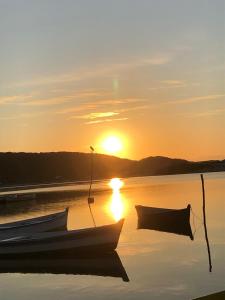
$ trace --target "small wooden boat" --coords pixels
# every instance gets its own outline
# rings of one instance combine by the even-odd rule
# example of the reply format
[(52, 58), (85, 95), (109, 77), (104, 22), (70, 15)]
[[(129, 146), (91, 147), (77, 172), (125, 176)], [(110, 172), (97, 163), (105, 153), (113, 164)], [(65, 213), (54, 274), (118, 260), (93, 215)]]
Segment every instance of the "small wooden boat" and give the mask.
[(4, 239), (12, 237), (36, 233), (39, 232), (53, 231), (60, 230), (66, 230), (67, 226), (67, 224), (68, 208), (64, 211), (44, 216), (18, 221), (10, 223), (0, 224), (0, 239)]
[(189, 236), (191, 240), (193, 240), (193, 236), (190, 224), (190, 210), (191, 206), (189, 205), (183, 209), (170, 209), (160, 208), (148, 207), (137, 205), (135, 207), (137, 212), (138, 218), (138, 229), (148, 229), (160, 231), (177, 234), (182, 235)]
[(11, 256), (20, 256), (37, 255), (45, 253), (50, 255), (64, 252), (73, 253), (90, 253), (109, 252), (115, 250), (117, 246), (120, 234), (125, 219), (122, 219), (115, 224), (96, 227), (69, 231), (47, 232), (20, 236), (3, 240), (0, 241), (0, 257)]
[(73, 254), (69, 256), (65, 255), (46, 257), (46, 255), (42, 256), (37, 259), (27, 258), (22, 258), (4, 259), (0, 260), (0, 273), (11, 273), (34, 274), (60, 274), (81, 275), (106, 276), (115, 277), (119, 277), (128, 283), (129, 279), (120, 259), (116, 251), (107, 253), (101, 253), (101, 255), (86, 255), (78, 256)]

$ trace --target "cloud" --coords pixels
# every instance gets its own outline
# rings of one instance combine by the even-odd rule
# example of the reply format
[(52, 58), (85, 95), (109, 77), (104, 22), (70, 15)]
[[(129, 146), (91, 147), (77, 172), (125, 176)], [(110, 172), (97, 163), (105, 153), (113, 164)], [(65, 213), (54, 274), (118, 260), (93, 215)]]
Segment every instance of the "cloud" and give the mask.
[(126, 116), (122, 116), (119, 118), (114, 118), (115, 116), (122, 115), (125, 113), (132, 111), (142, 110), (151, 107), (151, 105), (138, 105), (140, 106), (135, 106), (118, 109), (116, 111), (96, 112), (92, 112), (88, 114), (80, 115), (74, 115), (68, 118), (69, 120), (72, 119), (84, 119), (89, 120), (84, 124), (96, 124), (106, 122), (121, 121), (128, 120), (128, 117)]
[(225, 94), (210, 94), (212, 95), (198, 96), (187, 98), (171, 101), (166, 102), (165, 104), (188, 104), (196, 102), (211, 100), (213, 100), (220, 99), (225, 97)]
[(189, 87), (194, 87), (199, 86), (201, 85), (197, 82), (187, 82), (184, 80), (162, 80), (161, 82), (160, 80), (160, 85), (155, 84), (155, 86), (149, 87), (148, 90), (153, 90), (170, 89), (178, 88)]
[(164, 65), (170, 62), (171, 60), (171, 55), (160, 55), (162, 56), (157, 56), (150, 58), (145, 58), (141, 60), (138, 63), (137, 61), (137, 66), (151, 65), (155, 66), (153, 65)]
[(96, 120), (87, 122), (84, 124), (95, 124), (107, 122), (120, 121), (124, 121), (129, 119), (126, 117), (123, 118), (118, 118), (108, 119)]
[(219, 115), (224, 113), (225, 112), (225, 108), (221, 108), (221, 109), (210, 110), (208, 111), (196, 113), (187, 115), (187, 116), (192, 117), (205, 117)]
[(204, 70), (206, 73), (211, 72), (224, 71), (225, 69), (225, 65), (223, 62), (222, 64), (215, 66), (215, 65), (210, 67), (210, 69), (207, 64), (207, 68)]
[(124, 109), (119, 110), (119, 112), (123, 112), (134, 111), (146, 109), (150, 108), (154, 108), (156, 106), (155, 104), (149, 105), (151, 104), (148, 104), (144, 105), (140, 105), (127, 108), (122, 108)]
[(96, 105), (93, 103), (89, 102), (87, 103), (83, 103), (72, 107), (66, 108), (61, 109), (54, 112), (56, 114), (70, 114), (78, 112), (86, 111), (87, 110), (91, 110), (96, 108)]
[(95, 112), (93, 113), (92, 113), (84, 115), (77, 116), (71, 117), (73, 118), (88, 119), (89, 119), (91, 120), (100, 118), (111, 117), (116, 115), (120, 115), (119, 114), (118, 112)]
[(110, 93), (105, 90), (85, 90), (83, 91), (73, 92), (73, 93), (56, 97), (52, 97), (44, 98), (40, 97), (40, 93), (34, 92), (33, 92), (32, 96), (31, 94), (27, 95), (16, 95), (4, 96), (0, 96), (0, 105), (6, 105), (10, 104), (15, 103), (18, 105), (25, 106), (53, 106), (63, 104), (68, 102), (72, 102), (74, 100), (81, 100), (90, 99), (94, 100), (98, 97), (100, 98), (105, 97), (110, 95), (111, 97), (111, 93)]
[(71, 100), (73, 98), (69, 96), (65, 97), (60, 97), (44, 99), (37, 99), (30, 101), (28, 101), (20, 103), (20, 105), (29, 106), (49, 106), (61, 104), (65, 103)]
[[(160, 84), (162, 85), (156, 86), (158, 85), (151, 87), (149, 87), (148, 90), (154, 90), (169, 89), (180, 88), (188, 86), (186, 82), (185, 81), (177, 80), (162, 80), (164, 81), (160, 81)], [(191, 85), (193, 85), (192, 83)]]
[(116, 99), (111, 99), (101, 100), (97, 100), (95, 104), (98, 106), (101, 105), (109, 105), (107, 104), (114, 105), (126, 104), (130, 104), (146, 101), (146, 99), (142, 98), (118, 98)]
[(23, 101), (29, 99), (33, 98), (32, 97), (31, 95), (13, 95), (9, 96), (0, 96), (0, 105), (11, 104), (9, 103), (17, 102), (22, 100)]
[(40, 112), (35, 112), (37, 111), (33, 112), (17, 114), (9, 116), (0, 116), (0, 120), (5, 121), (9, 120), (24, 119), (38, 117), (48, 114), (44, 111)]
[(100, 65), (94, 66), (90, 68), (84, 68), (71, 73), (59, 74), (55, 76), (42, 77), (16, 83), (12, 86), (21, 87), (28, 87), (41, 86), (55, 84), (61, 84), (73, 82), (81, 81), (93, 78), (109, 76), (119, 72), (127, 71), (128, 70), (145, 66), (157, 66), (164, 65), (168, 63), (172, 60), (172, 54), (163, 54), (161, 55), (157, 55), (150, 57), (145, 57), (141, 58), (139, 57), (135, 58), (131, 58), (131, 59), (125, 62), (119, 63), (113, 63), (106, 65), (102, 66)]
[(31, 99), (27, 99), (30, 101), (24, 101), (20, 103), (21, 105), (32, 106), (48, 106), (62, 104), (71, 101), (76, 100), (80, 100), (92, 98), (101, 97), (105, 96), (109, 94), (105, 91), (81, 91), (79, 92), (73, 92), (72, 94), (59, 96), (60, 97), (51, 97), (43, 99), (39, 98), (35, 99), (36, 98)]
[(178, 80), (164, 80), (162, 81), (161, 82), (161, 83), (172, 86), (175, 85), (183, 85), (184, 83), (184, 81)]
[[(133, 105), (137, 103), (142, 103), (146, 101), (146, 99), (142, 98), (119, 98), (115, 99), (97, 99), (86, 102), (81, 103), (74, 106), (58, 110), (54, 113), (59, 114), (71, 114), (77, 112), (85, 111), (87, 110), (102, 109), (106, 106), (108, 107), (109, 105), (114, 107), (115, 106), (119, 107), (126, 104), (127, 106), (128, 104)], [(132, 109), (131, 107), (128, 109)]]

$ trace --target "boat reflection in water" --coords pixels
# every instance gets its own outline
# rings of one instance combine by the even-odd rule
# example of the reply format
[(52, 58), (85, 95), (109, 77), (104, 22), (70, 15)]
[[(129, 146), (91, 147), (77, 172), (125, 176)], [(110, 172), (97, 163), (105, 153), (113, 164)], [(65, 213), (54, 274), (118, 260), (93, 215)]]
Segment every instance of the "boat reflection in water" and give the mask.
[(147, 229), (177, 234), (187, 236), (189, 236), (191, 240), (194, 240), (190, 224), (190, 205), (183, 209), (168, 209), (148, 207), (138, 205), (134, 208), (136, 208), (138, 219), (137, 229)]
[(3, 259), (0, 260), (0, 273), (6, 273), (39, 274), (60, 274), (83, 275), (88, 275), (118, 277), (122, 278), (123, 281), (128, 282), (129, 280), (125, 270), (119, 257), (116, 251), (112, 251), (114, 252), (104, 253), (100, 255), (86, 255), (82, 256), (72, 255), (66, 255), (54, 256), (50, 258), (47, 258), (43, 256), (33, 258), (29, 257), (22, 259), (21, 258)]
[(112, 178), (109, 184), (113, 191), (110, 203), (109, 204), (109, 209), (110, 213), (113, 217), (115, 221), (119, 221), (120, 219), (124, 217), (125, 208), (125, 204), (123, 199), (122, 198), (122, 194), (121, 196), (120, 190), (124, 184), (124, 183), (121, 179), (117, 178)]

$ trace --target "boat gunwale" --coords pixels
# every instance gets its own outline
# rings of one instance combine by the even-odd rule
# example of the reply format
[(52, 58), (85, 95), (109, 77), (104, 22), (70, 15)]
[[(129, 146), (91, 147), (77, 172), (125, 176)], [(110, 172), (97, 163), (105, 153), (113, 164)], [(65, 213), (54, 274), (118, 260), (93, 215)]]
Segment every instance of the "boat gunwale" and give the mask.
[[(65, 217), (68, 213), (68, 208), (65, 209), (65, 210), (61, 212), (55, 213), (48, 215), (41, 216), (36, 218), (31, 218), (14, 222), (2, 224), (0, 224), (0, 235), (2, 230), (2, 232), (13, 229), (17, 229), (25, 227), (27, 227), (44, 223), (47, 223), (60, 218)], [(8, 226), (11, 224), (13, 226)]]
[[(174, 209), (160, 208), (144, 206), (140, 205), (136, 205), (135, 207), (137, 211), (137, 213), (141, 212), (142, 213), (147, 215), (147, 214), (151, 215), (152, 214), (157, 214), (174, 213), (189, 213), (191, 207), (189, 203), (188, 206), (186, 208), (178, 209)], [(145, 213), (143, 213), (144, 211), (145, 209)]]
[(120, 234), (124, 221), (124, 219), (122, 219), (117, 222), (113, 224), (105, 225), (97, 227), (94, 227), (78, 229), (68, 231), (64, 230), (65, 231), (51, 232), (47, 232), (37, 233), (29, 235), (20, 236), (13, 238), (6, 239), (0, 240), (0, 247), (5, 247), (10, 246), (14, 244), (25, 244), (28, 242), (33, 242), (37, 243), (42, 242), (54, 242), (56, 238), (62, 239), (73, 238), (79, 239), (79, 234), (81, 234), (81, 238), (83, 238), (82, 234), (85, 233), (91, 234), (100, 232), (103, 230), (109, 230), (114, 228), (114, 231), (117, 231), (116, 227), (120, 228), (119, 230), (119, 234)]

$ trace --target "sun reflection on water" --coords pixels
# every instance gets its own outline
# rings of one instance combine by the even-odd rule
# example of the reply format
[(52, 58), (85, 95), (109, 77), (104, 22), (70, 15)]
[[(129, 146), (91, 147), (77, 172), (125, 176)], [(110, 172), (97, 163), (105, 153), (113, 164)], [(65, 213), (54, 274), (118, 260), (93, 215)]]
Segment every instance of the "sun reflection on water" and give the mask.
[(112, 189), (113, 191), (109, 205), (110, 214), (112, 215), (115, 221), (119, 221), (124, 215), (125, 209), (125, 205), (124, 201), (120, 192), (120, 190), (124, 184), (124, 183), (121, 179), (117, 178), (113, 178), (109, 183), (109, 185)]

